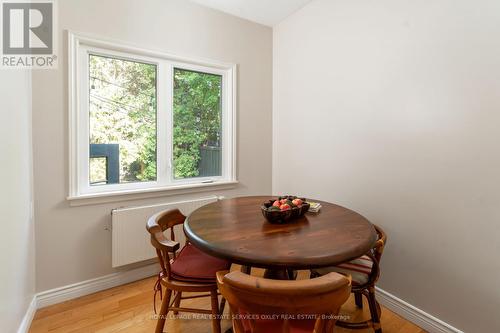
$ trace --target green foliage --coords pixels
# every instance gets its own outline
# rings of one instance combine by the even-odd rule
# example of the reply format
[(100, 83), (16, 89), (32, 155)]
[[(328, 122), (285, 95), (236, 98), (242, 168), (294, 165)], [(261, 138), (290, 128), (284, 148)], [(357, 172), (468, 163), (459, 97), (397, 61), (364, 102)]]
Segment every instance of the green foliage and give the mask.
[(221, 90), (222, 78), (218, 75), (197, 72), (179, 69), (174, 69), (174, 113), (173, 146), (174, 174), (175, 178), (182, 178), (195, 177), (199, 175), (200, 147), (205, 146), (220, 146), (221, 114)]
[(149, 64), (91, 55), (89, 59), (90, 91), (90, 143), (118, 143), (120, 147), (120, 181), (124, 182), (137, 181), (150, 181), (156, 179), (156, 66)]
[[(99, 56), (89, 55), (90, 95), (90, 143), (118, 143), (120, 147), (120, 181), (124, 182), (157, 180), (157, 138), (156, 134), (157, 104), (157, 73), (155, 65)], [(221, 92), (222, 78), (218, 75), (175, 69), (174, 74), (173, 123), (173, 153), (174, 175), (176, 179), (199, 176), (200, 148), (206, 146), (220, 146), (221, 134)], [(102, 179), (103, 167), (101, 163), (91, 163), (91, 179)]]

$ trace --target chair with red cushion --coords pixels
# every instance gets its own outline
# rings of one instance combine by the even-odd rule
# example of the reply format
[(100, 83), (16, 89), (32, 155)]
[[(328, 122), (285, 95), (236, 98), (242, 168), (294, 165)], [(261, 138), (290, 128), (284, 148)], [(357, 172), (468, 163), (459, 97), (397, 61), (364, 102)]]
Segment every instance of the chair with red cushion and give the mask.
[(351, 284), (350, 278), (337, 273), (330, 273), (317, 279), (297, 280), (273, 280), (249, 275), (239, 271), (234, 271), (230, 273), (226, 271), (217, 272), (217, 282), (221, 293), (227, 301), (233, 315), (233, 333), (331, 333), (335, 323), (335, 318), (341, 306), (348, 298), (350, 294)]
[(378, 239), (373, 248), (365, 255), (361, 257), (345, 263), (330, 267), (311, 270), (311, 278), (317, 277), (332, 272), (336, 272), (352, 276), (352, 292), (354, 293), (356, 306), (362, 309), (362, 294), (367, 298), (371, 316), (371, 320), (355, 323), (341, 322), (337, 322), (338, 326), (354, 329), (362, 329), (372, 327), (376, 333), (382, 333), (380, 321), (380, 307), (375, 297), (375, 286), (380, 274), (380, 269), (379, 265), (381, 258), (387, 239), (385, 232), (378, 226), (374, 225), (378, 235)]
[[(169, 310), (176, 314), (180, 311), (208, 314), (212, 315), (212, 333), (220, 333), (220, 315), (223, 311), (225, 301), (223, 297), (219, 306), (216, 277), (217, 271), (229, 269), (231, 265), (228, 261), (213, 257), (201, 251), (191, 244), (187, 242), (178, 254), (180, 244), (175, 241), (174, 226), (183, 224), (186, 218), (178, 209), (174, 209), (161, 212), (151, 217), (147, 223), (147, 229), (151, 236), (151, 243), (155, 247), (161, 269), (155, 289), (161, 292), (161, 287), (165, 286), (166, 292), (162, 302), (155, 333), (162, 333)], [(211, 297), (211, 310), (180, 307), (181, 300), (199, 297)], [(207, 293), (207, 294), (182, 297), (183, 292)], [(165, 236), (166, 229), (170, 229), (170, 239)], [(174, 298), (171, 293), (175, 292)]]

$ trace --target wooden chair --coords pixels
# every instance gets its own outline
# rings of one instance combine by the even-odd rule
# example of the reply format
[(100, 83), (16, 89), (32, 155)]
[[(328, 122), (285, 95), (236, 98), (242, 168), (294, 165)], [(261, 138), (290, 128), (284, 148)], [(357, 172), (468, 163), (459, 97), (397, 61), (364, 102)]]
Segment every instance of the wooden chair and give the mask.
[[(206, 254), (187, 242), (181, 251), (177, 254), (180, 244), (175, 241), (174, 226), (183, 224), (186, 218), (178, 209), (174, 209), (161, 212), (153, 216), (148, 220), (146, 228), (151, 235), (151, 244), (155, 247), (161, 269), (155, 290), (159, 290), (161, 296), (161, 285), (165, 287), (166, 291), (162, 302), (155, 333), (162, 333), (167, 315), (171, 310), (175, 315), (179, 312), (187, 312), (200, 313), (212, 315), (212, 333), (220, 333), (220, 315), (223, 311), (225, 299), (222, 299), (219, 307), (216, 277), (216, 272), (222, 269), (229, 269), (231, 263)], [(200, 297), (211, 297), (211, 310), (188, 308), (181, 307), (181, 300)], [(183, 292), (193, 292), (206, 294), (185, 297), (181, 296)], [(170, 239), (166, 238), (164, 232), (170, 228)], [(172, 292), (176, 293), (172, 300)]]
[(343, 327), (355, 329), (373, 328), (376, 333), (382, 333), (380, 321), (381, 309), (375, 297), (375, 285), (380, 275), (380, 262), (387, 239), (385, 232), (379, 227), (375, 225), (375, 228), (378, 235), (378, 239), (373, 248), (365, 255), (355, 260), (332, 267), (311, 270), (311, 278), (318, 277), (331, 272), (336, 272), (352, 276), (352, 292), (354, 293), (356, 306), (361, 309), (363, 305), (362, 298), (362, 294), (367, 298), (371, 316), (371, 320), (354, 323), (338, 321), (337, 325)]
[(230, 272), (222, 271), (217, 273), (217, 282), (221, 293), (227, 300), (233, 315), (233, 333), (303, 333), (307, 332), (322, 333), (331, 333), (335, 324), (335, 318), (341, 306), (349, 297), (351, 286), (350, 278), (337, 273), (331, 273), (316, 279), (300, 280), (274, 280), (253, 276), (237, 271)]

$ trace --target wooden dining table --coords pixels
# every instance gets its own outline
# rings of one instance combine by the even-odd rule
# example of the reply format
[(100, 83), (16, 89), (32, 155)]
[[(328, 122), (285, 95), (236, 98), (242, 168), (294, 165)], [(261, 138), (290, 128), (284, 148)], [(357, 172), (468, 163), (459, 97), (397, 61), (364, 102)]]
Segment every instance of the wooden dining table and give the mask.
[(271, 278), (284, 279), (291, 276), (286, 273), (292, 270), (318, 268), (339, 264), (360, 257), (369, 251), (377, 240), (377, 234), (372, 224), (363, 216), (349, 209), (332, 203), (311, 199), (306, 200), (320, 203), (322, 207), (319, 213), (307, 213), (303, 216), (283, 224), (271, 224), (266, 220), (261, 211), (262, 204), (274, 196), (253, 196), (224, 199), (204, 206), (192, 212), (187, 218), (184, 224), (184, 231), (189, 241), (201, 250), (207, 253), (247, 267), (258, 267), (266, 269), (266, 277)]
[[(242, 197), (221, 200), (204, 206), (192, 212), (185, 220), (184, 229), (187, 239), (199, 249), (214, 256), (226, 259), (231, 262), (242, 265), (244, 271), (250, 273), (250, 267), (266, 268), (264, 277), (275, 279), (295, 279), (295, 270), (317, 268), (336, 265), (359, 257), (367, 253), (377, 241), (377, 234), (373, 225), (363, 216), (349, 209), (335, 204), (309, 198), (307, 201), (320, 203), (322, 207), (318, 213), (307, 213), (303, 216), (282, 224), (271, 224), (266, 220), (261, 211), (262, 204), (276, 196), (267, 195)], [(225, 333), (231, 333), (233, 329), (228, 329)], [(350, 327), (349, 323), (345, 323), (344, 327)]]

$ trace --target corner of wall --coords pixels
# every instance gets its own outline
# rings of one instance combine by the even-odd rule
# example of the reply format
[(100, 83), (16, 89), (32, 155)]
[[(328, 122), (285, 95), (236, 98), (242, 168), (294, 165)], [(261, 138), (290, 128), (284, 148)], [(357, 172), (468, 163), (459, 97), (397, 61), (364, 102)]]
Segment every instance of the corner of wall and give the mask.
[(271, 176), (272, 182), (271, 194), (274, 195), (278, 192), (277, 177), (277, 144), (278, 140), (277, 123), (278, 102), (277, 97), (278, 77), (277, 73), (278, 73), (277, 57), (278, 55), (277, 30), (279, 25), (277, 25), (272, 28), (272, 96), (272, 172)]

